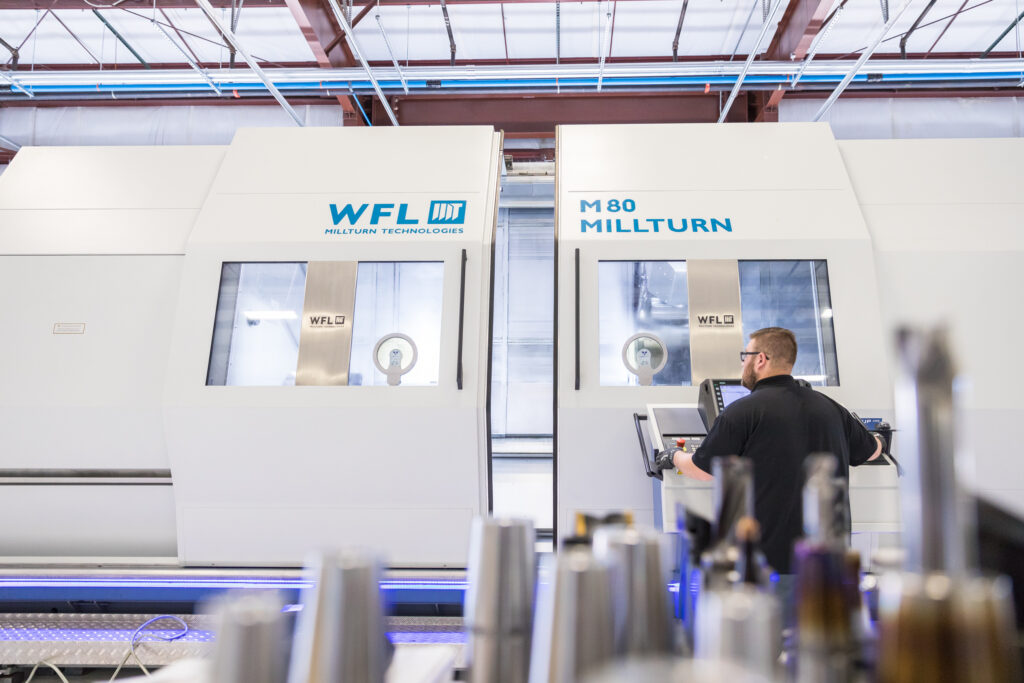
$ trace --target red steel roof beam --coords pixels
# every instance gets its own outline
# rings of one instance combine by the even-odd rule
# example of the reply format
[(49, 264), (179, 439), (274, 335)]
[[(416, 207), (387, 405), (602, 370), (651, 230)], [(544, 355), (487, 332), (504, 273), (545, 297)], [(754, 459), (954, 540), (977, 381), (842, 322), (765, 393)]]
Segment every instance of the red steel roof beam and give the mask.
[[(355, 65), (355, 60), (345, 40), (334, 40), (342, 31), (336, 22), (329, 8), (325, 6), (321, 0), (286, 0), (287, 5), (307, 42), (320, 68), (345, 67)], [(347, 125), (363, 125), (363, 120), (358, 113), (352, 96), (340, 94), (337, 98), (344, 111), (344, 118)], [(325, 45), (332, 49), (335, 44), (339, 46), (341, 51), (325, 49)]]
[[(798, 61), (804, 59), (816, 34), (821, 30), (834, 0), (791, 0), (779, 24), (774, 37), (765, 54), (765, 60), (791, 60)], [(778, 121), (778, 106), (785, 93), (785, 89), (779, 88), (764, 100), (753, 119), (757, 121)]]
[(787, 7), (765, 56), (765, 60), (801, 60), (806, 56), (814, 37), (821, 29), (833, 2), (832, 0), (792, 0)]
[[(0, 10), (78, 10), (105, 9), (101, 5), (112, 5), (114, 0), (100, 0), (91, 5), (84, 0), (0, 0)], [(152, 10), (155, 3), (156, 9), (198, 9), (195, 0), (125, 0), (116, 6), (119, 9), (145, 9)], [(252, 8), (285, 7), (285, 0), (248, 0), (245, 5), (246, 9)], [(231, 0), (210, 0), (213, 7), (218, 8), (231, 8), (232, 4)]]

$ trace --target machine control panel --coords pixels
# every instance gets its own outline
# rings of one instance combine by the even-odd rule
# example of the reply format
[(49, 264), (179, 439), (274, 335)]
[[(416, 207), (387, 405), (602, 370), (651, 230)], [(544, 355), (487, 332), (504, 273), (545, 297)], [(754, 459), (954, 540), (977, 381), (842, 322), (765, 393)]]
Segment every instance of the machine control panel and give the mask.
[(691, 454), (695, 453), (704, 440), (705, 435), (688, 435), (662, 434), (662, 440), (666, 448), (676, 447), (681, 448), (684, 453)]
[(706, 430), (709, 430), (721, 412), (734, 401), (749, 394), (749, 390), (741, 384), (740, 379), (705, 379), (699, 386), (698, 412)]
[(705, 437), (704, 435), (680, 435), (666, 434), (661, 436), (666, 448), (676, 447), (681, 448), (683, 452), (693, 454), (702, 443)]

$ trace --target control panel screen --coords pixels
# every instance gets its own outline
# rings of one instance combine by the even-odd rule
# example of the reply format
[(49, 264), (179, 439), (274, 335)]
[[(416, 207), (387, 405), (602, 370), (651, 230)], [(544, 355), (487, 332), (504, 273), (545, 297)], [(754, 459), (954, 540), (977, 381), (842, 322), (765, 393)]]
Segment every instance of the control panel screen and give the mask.
[(732, 402), (749, 394), (750, 390), (739, 384), (726, 384), (722, 383), (717, 386), (721, 396), (723, 407), (728, 407)]

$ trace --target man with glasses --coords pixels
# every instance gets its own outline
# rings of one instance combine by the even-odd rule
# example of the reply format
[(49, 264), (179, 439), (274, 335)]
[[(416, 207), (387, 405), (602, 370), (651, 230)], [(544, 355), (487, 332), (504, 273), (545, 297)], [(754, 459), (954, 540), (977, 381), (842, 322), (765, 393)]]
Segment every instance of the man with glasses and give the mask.
[(659, 454), (657, 464), (660, 469), (679, 469), (685, 476), (704, 481), (711, 479), (711, 459), (716, 456), (737, 455), (753, 461), (755, 515), (761, 529), (761, 548), (769, 564), (780, 574), (789, 574), (794, 541), (803, 534), (802, 503), (805, 458), (812, 453), (826, 452), (834, 454), (838, 460), (838, 473), (848, 482), (849, 468), (877, 458), (886, 446), (880, 437), (873, 436), (849, 411), (827, 396), (797, 382), (791, 374), (797, 355), (795, 335), (787, 328), (769, 327), (754, 332), (740, 358), (742, 365), (741, 383), (752, 392), (729, 405), (713, 424), (700, 447), (691, 455), (675, 447)]

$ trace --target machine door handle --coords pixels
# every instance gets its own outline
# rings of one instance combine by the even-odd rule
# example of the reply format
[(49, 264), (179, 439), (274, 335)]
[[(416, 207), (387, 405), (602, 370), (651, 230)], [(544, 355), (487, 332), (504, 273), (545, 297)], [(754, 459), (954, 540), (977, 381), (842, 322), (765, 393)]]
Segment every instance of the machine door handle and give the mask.
[(580, 345), (581, 341), (580, 328), (580, 249), (576, 247), (575, 252), (575, 390), (579, 392), (581, 383), (580, 378)]
[(458, 332), (457, 353), (457, 374), (456, 378), (458, 391), (463, 389), (463, 349), (464, 327), (464, 310), (465, 300), (467, 253), (466, 248), (461, 250), (460, 277), (459, 314)]
[(639, 442), (641, 453), (646, 475), (663, 481), (663, 476), (662, 472), (651, 466), (651, 460), (647, 449), (646, 440), (644, 439), (643, 428), (641, 425), (641, 421), (647, 422), (648, 417), (634, 412), (633, 416)]

